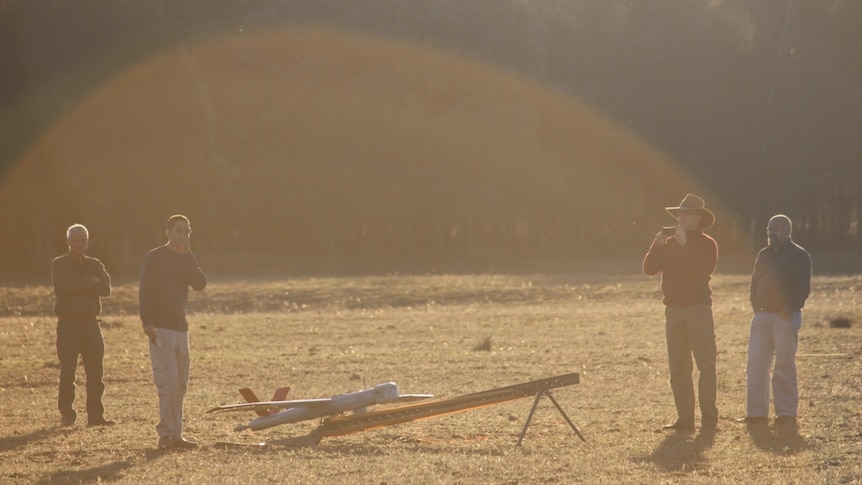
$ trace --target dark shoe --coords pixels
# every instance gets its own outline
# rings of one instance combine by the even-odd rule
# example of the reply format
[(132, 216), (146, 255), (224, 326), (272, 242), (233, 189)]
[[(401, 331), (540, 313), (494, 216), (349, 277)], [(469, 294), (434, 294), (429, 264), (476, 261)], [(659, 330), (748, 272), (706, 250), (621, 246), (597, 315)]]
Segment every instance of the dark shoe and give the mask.
[(160, 437), (157, 446), (158, 449), (169, 449), (173, 448), (173, 439), (170, 437)]
[(198, 448), (198, 444), (192, 441), (190, 441), (184, 438), (179, 438), (177, 439), (173, 439), (172, 444), (172, 448), (183, 449), (194, 449)]
[(780, 416), (776, 418), (774, 422), (776, 426), (789, 425), (795, 425), (797, 424), (796, 419), (794, 416)]
[(670, 424), (664, 425), (663, 428), (664, 430), (687, 431), (685, 432), (694, 431), (694, 424), (685, 423), (678, 420)]
[(107, 420), (103, 418), (99, 418), (101, 419), (92, 420), (88, 422), (88, 427), (107, 426), (112, 426), (116, 424), (115, 422), (111, 420)]
[(63, 427), (70, 427), (74, 426), (76, 422), (77, 416), (76, 414), (64, 414), (66, 415), (62, 415), (61, 420), (60, 426)]
[(736, 419), (736, 422), (748, 425), (768, 424), (768, 417), (762, 417), (746, 416), (748, 417)]

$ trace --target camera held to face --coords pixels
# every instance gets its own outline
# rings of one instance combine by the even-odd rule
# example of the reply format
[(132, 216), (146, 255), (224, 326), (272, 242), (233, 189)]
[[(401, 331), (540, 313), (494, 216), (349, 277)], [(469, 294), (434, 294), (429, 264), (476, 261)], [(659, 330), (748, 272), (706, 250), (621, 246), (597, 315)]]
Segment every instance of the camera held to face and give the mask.
[(671, 237), (676, 235), (676, 226), (665, 226), (661, 228), (661, 232), (662, 236), (667, 237)]

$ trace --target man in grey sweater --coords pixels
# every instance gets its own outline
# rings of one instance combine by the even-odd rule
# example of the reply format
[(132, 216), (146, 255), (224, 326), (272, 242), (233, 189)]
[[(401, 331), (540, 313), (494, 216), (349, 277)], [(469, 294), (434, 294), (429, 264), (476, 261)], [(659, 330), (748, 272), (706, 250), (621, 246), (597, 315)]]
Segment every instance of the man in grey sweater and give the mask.
[(159, 436), (158, 447), (163, 449), (176, 448), (196, 448), (197, 444), (183, 437), (183, 403), (188, 384), (190, 366), (188, 324), (186, 317), (186, 308), (189, 286), (198, 292), (206, 288), (207, 280), (190, 248), (191, 223), (183, 214), (169, 217), (166, 228), (167, 243), (148, 252), (143, 261), (139, 291), (140, 314), (144, 333), (148, 336), (154, 383), (158, 390), (160, 414), (160, 420), (156, 427)]

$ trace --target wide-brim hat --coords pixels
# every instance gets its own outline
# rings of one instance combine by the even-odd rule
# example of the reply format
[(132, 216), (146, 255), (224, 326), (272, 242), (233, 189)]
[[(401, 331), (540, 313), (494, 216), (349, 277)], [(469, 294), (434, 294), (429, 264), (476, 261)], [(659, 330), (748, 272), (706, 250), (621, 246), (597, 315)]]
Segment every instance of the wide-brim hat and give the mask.
[(664, 208), (675, 218), (678, 218), (678, 213), (682, 211), (695, 211), (702, 215), (699, 227), (702, 231), (709, 228), (715, 223), (715, 216), (710, 210), (706, 209), (704, 200), (698, 196), (693, 194), (687, 194), (677, 207), (668, 207)]

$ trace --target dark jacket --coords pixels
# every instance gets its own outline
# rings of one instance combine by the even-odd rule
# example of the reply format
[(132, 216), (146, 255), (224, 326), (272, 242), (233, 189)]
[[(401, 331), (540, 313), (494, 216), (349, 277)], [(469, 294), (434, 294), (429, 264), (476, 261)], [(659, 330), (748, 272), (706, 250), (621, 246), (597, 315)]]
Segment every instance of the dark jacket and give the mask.
[[(101, 303), (100, 298), (110, 296), (111, 292), (111, 279), (102, 262), (97, 259), (85, 255), (80, 262), (68, 252), (67, 254), (52, 259), (51, 268), (52, 285), (55, 297), (54, 306), (54, 313), (62, 320), (85, 322), (95, 321), (101, 312)], [(97, 277), (99, 282), (94, 285), (90, 286), (87, 280), (91, 277)]]
[(774, 312), (786, 311), (791, 313), (804, 307), (805, 301), (810, 294), (811, 262), (809, 253), (790, 239), (774, 251), (770, 245), (760, 250), (757, 256), (751, 279), (750, 290), (750, 299), (752, 307), (755, 311), (762, 310)]

